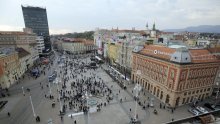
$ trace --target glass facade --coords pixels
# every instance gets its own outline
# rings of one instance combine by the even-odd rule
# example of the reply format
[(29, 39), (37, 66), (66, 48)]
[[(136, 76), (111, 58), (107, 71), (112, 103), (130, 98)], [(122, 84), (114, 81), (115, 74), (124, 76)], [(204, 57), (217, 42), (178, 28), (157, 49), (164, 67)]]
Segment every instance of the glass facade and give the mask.
[(45, 49), (46, 51), (50, 51), (51, 49), (51, 44), (49, 34), (49, 30), (47, 16), (46, 8), (34, 7), (28, 6), (26, 7), (22, 6), (23, 15), (24, 19), (25, 25), (26, 28), (30, 28), (34, 31), (33, 32), (40, 36), (42, 36), (44, 37)]

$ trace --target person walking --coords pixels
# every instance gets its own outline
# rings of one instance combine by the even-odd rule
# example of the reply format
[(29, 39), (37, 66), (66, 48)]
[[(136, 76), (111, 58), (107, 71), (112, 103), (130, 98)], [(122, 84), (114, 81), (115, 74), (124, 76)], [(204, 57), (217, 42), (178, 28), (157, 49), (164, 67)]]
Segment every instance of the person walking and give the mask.
[(9, 112), (7, 113), (8, 117), (10, 117), (10, 113)]

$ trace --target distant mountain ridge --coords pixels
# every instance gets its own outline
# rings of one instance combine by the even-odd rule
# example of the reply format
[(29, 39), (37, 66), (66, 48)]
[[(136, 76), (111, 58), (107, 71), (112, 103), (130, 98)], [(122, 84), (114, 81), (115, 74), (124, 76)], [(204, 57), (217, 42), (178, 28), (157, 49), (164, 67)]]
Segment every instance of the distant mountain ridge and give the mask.
[(198, 26), (193, 26), (181, 29), (165, 29), (161, 31), (172, 32), (184, 32), (182, 31), (194, 32), (209, 33), (220, 33), (220, 25), (202, 25)]

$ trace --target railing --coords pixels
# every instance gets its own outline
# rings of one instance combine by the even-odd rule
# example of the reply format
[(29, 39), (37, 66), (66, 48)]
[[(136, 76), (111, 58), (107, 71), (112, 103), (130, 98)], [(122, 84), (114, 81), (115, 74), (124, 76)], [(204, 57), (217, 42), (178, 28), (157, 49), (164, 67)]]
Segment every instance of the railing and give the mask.
[(189, 122), (200, 121), (200, 118), (199, 117), (205, 116), (211, 114), (215, 116), (218, 116), (219, 118), (220, 114), (220, 109), (218, 110), (217, 110), (204, 114), (203, 114), (196, 116), (189, 117), (181, 119), (180, 119), (173, 121), (165, 123), (166, 124), (179, 124)]

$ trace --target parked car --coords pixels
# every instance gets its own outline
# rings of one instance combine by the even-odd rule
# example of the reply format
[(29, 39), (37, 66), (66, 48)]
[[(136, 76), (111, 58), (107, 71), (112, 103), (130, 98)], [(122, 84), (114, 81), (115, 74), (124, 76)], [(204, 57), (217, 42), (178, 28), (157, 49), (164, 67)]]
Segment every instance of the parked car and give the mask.
[(188, 111), (194, 115), (196, 115), (196, 116), (200, 114), (201, 113), (197, 110), (192, 108), (189, 108)]
[(204, 106), (212, 110), (215, 110), (214, 106), (209, 103), (205, 103)]
[(196, 109), (201, 112), (204, 113), (208, 113), (208, 111), (204, 108), (200, 106), (197, 106)]
[(154, 99), (155, 98), (151, 98), (150, 101), (150, 107), (154, 107), (154, 101), (153, 103)]

